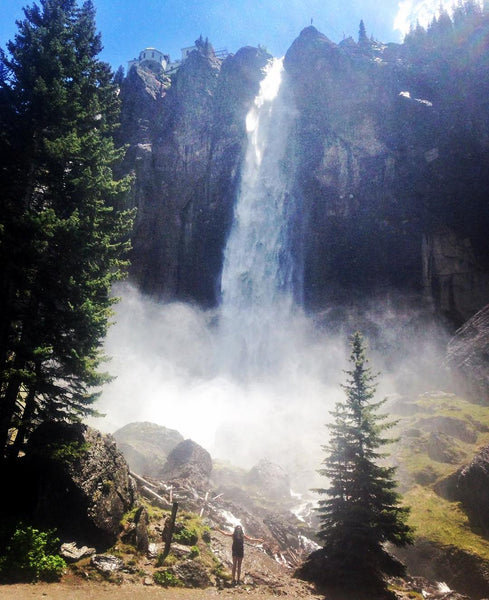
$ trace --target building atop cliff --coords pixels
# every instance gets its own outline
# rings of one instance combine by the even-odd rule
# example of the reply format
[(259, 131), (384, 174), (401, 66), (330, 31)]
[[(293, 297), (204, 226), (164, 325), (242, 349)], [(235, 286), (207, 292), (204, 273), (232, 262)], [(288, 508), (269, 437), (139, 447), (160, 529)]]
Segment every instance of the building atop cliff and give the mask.
[(153, 47), (147, 47), (140, 52), (139, 57), (128, 62), (128, 72), (135, 65), (149, 69), (156, 73), (164, 73), (168, 75), (175, 73), (193, 51), (201, 49), (205, 52), (210, 52), (216, 57), (222, 60), (228, 56), (228, 52), (224, 49), (215, 51), (207, 40), (203, 41), (202, 36), (191, 46), (185, 47), (181, 49), (181, 55), (180, 59), (171, 61), (169, 54), (165, 54)]
[(165, 54), (153, 47), (147, 47), (140, 52), (139, 57), (128, 62), (128, 72), (135, 65), (147, 68), (157, 73), (165, 73), (170, 74), (176, 71), (186, 59), (192, 51), (196, 49), (196, 45), (187, 47), (181, 49), (181, 58), (175, 61), (171, 61), (169, 54)]

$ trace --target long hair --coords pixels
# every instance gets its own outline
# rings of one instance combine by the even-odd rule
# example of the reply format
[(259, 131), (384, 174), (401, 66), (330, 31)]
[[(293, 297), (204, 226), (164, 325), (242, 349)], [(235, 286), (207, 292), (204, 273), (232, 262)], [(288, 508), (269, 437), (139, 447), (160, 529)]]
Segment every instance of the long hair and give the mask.
[(235, 527), (233, 534), (233, 541), (242, 541), (244, 537), (244, 535), (242, 527), (238, 525), (238, 526)]

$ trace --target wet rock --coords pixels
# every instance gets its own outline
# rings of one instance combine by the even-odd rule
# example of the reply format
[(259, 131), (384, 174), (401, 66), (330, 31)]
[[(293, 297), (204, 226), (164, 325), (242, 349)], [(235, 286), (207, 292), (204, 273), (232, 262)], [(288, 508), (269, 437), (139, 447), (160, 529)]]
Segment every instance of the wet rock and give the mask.
[(91, 563), (96, 569), (105, 574), (110, 574), (121, 570), (124, 566), (123, 561), (119, 558), (109, 554), (104, 554), (100, 555), (96, 555), (91, 558)]
[(168, 481), (179, 480), (184, 480), (190, 485), (200, 488), (208, 484), (210, 475), (212, 471), (212, 458), (208, 451), (192, 440), (188, 439), (179, 444), (169, 455), (167, 461), (159, 475), (163, 479)]
[[(229, 231), (246, 135), (245, 118), (258, 90), (264, 67), (269, 57), (267, 52), (258, 48), (245, 47), (223, 60), (216, 56), (210, 45), (192, 52), (172, 78), (171, 84), (154, 82), (154, 75), (143, 73), (144, 69), (131, 70), (121, 89), (123, 129), (120, 142), (130, 143), (126, 165), (127, 170), (135, 172), (134, 203), (139, 209), (134, 233), (131, 275), (146, 292), (168, 297), (191, 298), (207, 305), (215, 303), (217, 298), (217, 282), (222, 266), (222, 250)], [(137, 145), (150, 141), (151, 151), (144, 157), (138, 156)]]
[(61, 545), (60, 554), (67, 562), (76, 562), (86, 557), (93, 556), (96, 552), (95, 548), (90, 548), (86, 546), (78, 547), (75, 542), (70, 542), (68, 543), (64, 543)]
[(161, 470), (164, 465), (169, 454), (184, 438), (178, 431), (147, 422), (137, 422), (126, 425), (113, 434), (119, 448), (123, 454), (132, 471), (141, 475), (156, 476)]
[(296, 528), (281, 515), (276, 514), (276, 515), (267, 516), (264, 520), (265, 525), (268, 527), (273, 537), (278, 543), (281, 550), (292, 548), (297, 550), (301, 548), (301, 541)]
[(262, 459), (258, 464), (251, 469), (247, 476), (246, 481), (248, 484), (259, 489), (263, 494), (273, 499), (278, 500), (286, 499), (290, 498), (290, 481), (289, 476), (285, 470), (280, 466), (266, 459)]

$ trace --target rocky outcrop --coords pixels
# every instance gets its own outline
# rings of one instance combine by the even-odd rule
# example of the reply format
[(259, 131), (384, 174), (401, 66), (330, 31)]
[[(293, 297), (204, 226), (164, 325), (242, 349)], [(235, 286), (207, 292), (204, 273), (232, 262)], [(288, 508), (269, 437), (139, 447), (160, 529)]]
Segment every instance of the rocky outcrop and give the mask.
[[(143, 130), (139, 140), (132, 138), (127, 167), (136, 169), (135, 199), (138, 212), (133, 242), (132, 275), (144, 291), (163, 297), (193, 299), (205, 305), (214, 304), (218, 293), (218, 280), (221, 269), (223, 248), (231, 220), (245, 137), (245, 116), (258, 90), (263, 68), (269, 57), (267, 53), (255, 48), (243, 48), (223, 62), (216, 57), (210, 46), (204, 45), (191, 53), (175, 75), (161, 102), (150, 102), (150, 115), (157, 103), (158, 111), (153, 117), (148, 140)], [(123, 115), (135, 104), (133, 96), (142, 87), (139, 83), (134, 92), (130, 81), (122, 89)], [(143, 114), (146, 107), (142, 104), (140, 109)]]
[[(371, 43), (361, 44), (350, 43), (334, 44), (314, 28), (304, 29), (286, 54), (286, 67), (292, 78), (299, 114), (298, 138), (300, 151), (299, 181), (310, 223), (306, 244), (305, 291), (310, 305), (319, 306), (332, 301), (399, 288), (423, 296), (452, 321), (460, 323), (480, 307), (489, 293), (487, 271), (474, 251), (475, 240), (457, 227), (447, 206), (440, 204), (440, 193), (449, 195), (447, 180), (460, 189), (453, 175), (466, 160), (467, 148), (443, 128), (445, 121), (462, 132), (464, 125), (453, 113), (454, 109), (442, 90), (429, 80), (430, 75), (450, 86), (445, 75), (418, 71), (405, 45)], [(434, 225), (435, 220), (445, 224), (444, 229)], [(487, 84), (479, 80), (474, 85), (483, 87)]]
[(487, 305), (464, 324), (456, 333), (448, 344), (446, 361), (449, 367), (464, 377), (469, 391), (476, 400), (485, 403), (489, 400), (489, 357), (487, 350), (489, 343), (489, 305)]
[(396, 554), (406, 565), (410, 575), (425, 577), (433, 581), (443, 581), (451, 588), (467, 595), (471, 598), (478, 599), (489, 597), (489, 562), (475, 555), (459, 549), (454, 546), (442, 546), (419, 538), (414, 545), (403, 549), (396, 549)]
[(166, 463), (161, 471), (159, 476), (166, 481), (175, 481), (184, 482), (189, 485), (201, 488), (207, 484), (212, 470), (212, 458), (208, 451), (203, 448), (194, 441), (187, 439), (179, 444), (169, 455)]
[(26, 455), (18, 467), (18, 475), (24, 472), (26, 479), (22, 478), (23, 483), (17, 491), (23, 494), (18, 508), (23, 508), (40, 526), (56, 528), (62, 539), (100, 548), (108, 547), (115, 542), (120, 531), (120, 522), (124, 513), (133, 507), (135, 500), (135, 490), (129, 476), (129, 469), (113, 438), (81, 424), (47, 423), (40, 426), (32, 435)]
[[(470, 52), (470, 45), (444, 48), (434, 61), (429, 48), (348, 39), (336, 45), (313, 27), (304, 29), (286, 54), (285, 65), (297, 111), (293, 131), (296, 162), (294, 195), (303, 208), (304, 223), (295, 225), (305, 240), (294, 249), (304, 266), (305, 301), (311, 308), (399, 291), (411, 294), (459, 325), (485, 304), (489, 295), (489, 251), (485, 234), (489, 221), (484, 207), (489, 183), (489, 175), (477, 166), (486, 163), (489, 150), (489, 117), (483, 101), (489, 89), (487, 57)], [(132, 68), (121, 90), (126, 137), (131, 144), (126, 169), (136, 171), (134, 202), (138, 207), (131, 275), (145, 291), (164, 297), (190, 299), (207, 306), (217, 303), (224, 245), (230, 227), (246, 137), (245, 116), (257, 92), (268, 55), (260, 49), (245, 47), (222, 62), (204, 45), (191, 54), (170, 82)]]
[(486, 535), (489, 535), (489, 446), (486, 446), (476, 455), (469, 465), (462, 469), (458, 477), (457, 484), (457, 493), (458, 499), (462, 504), (472, 524)]
[(259, 463), (250, 470), (246, 478), (246, 483), (253, 488), (260, 490), (263, 494), (272, 499), (279, 500), (290, 499), (291, 495), (290, 490), (290, 480), (286, 471), (279, 465), (275, 464), (268, 460), (262, 459)]
[(160, 473), (169, 454), (184, 438), (178, 431), (147, 422), (137, 422), (128, 424), (116, 431), (113, 435), (131, 470), (141, 475), (155, 476)]
[(451, 501), (460, 502), (469, 519), (471, 525), (475, 531), (487, 536), (489, 535), (489, 446), (485, 446), (476, 455), (471, 462), (435, 484), (434, 488), (437, 493)]
[(473, 427), (469, 426), (467, 422), (461, 419), (445, 416), (435, 416), (419, 419), (416, 423), (416, 427), (428, 432), (432, 432), (436, 434), (441, 433), (467, 443), (474, 444), (477, 440), (477, 433)]

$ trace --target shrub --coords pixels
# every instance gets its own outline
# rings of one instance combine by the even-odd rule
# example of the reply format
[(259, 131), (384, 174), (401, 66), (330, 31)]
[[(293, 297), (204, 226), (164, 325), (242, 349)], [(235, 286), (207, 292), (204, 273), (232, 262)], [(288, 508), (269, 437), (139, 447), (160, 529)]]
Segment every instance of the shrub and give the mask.
[(15, 581), (35, 581), (39, 579), (46, 581), (54, 581), (59, 579), (66, 566), (65, 562), (57, 553), (59, 539), (55, 537), (53, 530), (41, 531), (30, 526), (19, 525), (8, 543), (5, 555), (0, 558), (0, 573), (3, 578)]
[(165, 587), (182, 587), (182, 583), (171, 571), (163, 570), (160, 571), (155, 571), (153, 575), (153, 579), (156, 584)]
[(86, 456), (90, 448), (90, 444), (84, 442), (71, 441), (67, 442), (54, 442), (47, 445), (44, 451), (50, 458), (56, 461), (67, 464), (74, 464)]
[(194, 546), (193, 545), (189, 554), (189, 558), (191, 559), (198, 558), (196, 557), (200, 556), (200, 552), (199, 548), (195, 545)]
[(192, 546), (196, 544), (198, 540), (198, 534), (195, 528), (188, 528), (184, 527), (179, 531), (175, 532), (173, 536), (173, 541), (185, 545)]

